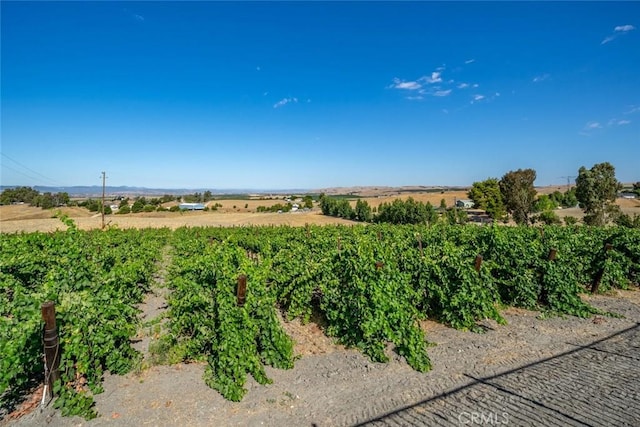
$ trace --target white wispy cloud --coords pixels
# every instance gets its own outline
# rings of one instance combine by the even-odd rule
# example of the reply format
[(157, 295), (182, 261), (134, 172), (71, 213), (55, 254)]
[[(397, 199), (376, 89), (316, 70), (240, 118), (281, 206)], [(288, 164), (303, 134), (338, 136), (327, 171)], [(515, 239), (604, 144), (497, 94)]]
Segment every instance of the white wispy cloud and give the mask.
[(540, 82), (541, 82), (548, 79), (551, 76), (547, 73), (540, 75), (534, 77), (532, 81), (535, 83)]
[(614, 30), (616, 32), (627, 32), (635, 29), (636, 28), (632, 25), (624, 25), (620, 26), (616, 26)]
[(394, 78), (393, 80), (393, 84), (390, 86), (391, 88), (409, 90), (417, 90), (421, 88), (422, 86), (421, 84), (415, 81), (404, 81), (398, 78)]
[(630, 124), (631, 122), (630, 120), (613, 118), (615, 119), (608, 120), (608, 126), (618, 126)]
[(469, 59), (471, 60), (467, 60), (466, 59), (465, 64), (469, 64), (475, 62), (475, 59)]
[[(439, 67), (428, 75), (423, 76), (415, 80), (404, 80), (396, 77), (388, 88), (406, 91), (412, 91), (418, 93), (414, 95), (405, 96), (406, 99), (413, 100), (419, 100), (424, 98), (424, 96), (446, 96), (451, 93), (451, 89), (442, 88), (440, 83), (443, 83), (442, 73), (445, 69), (445, 67)], [(452, 80), (444, 83), (444, 85), (453, 84)]]
[(630, 106), (628, 110), (623, 113), (623, 114), (627, 115), (636, 113), (640, 112), (640, 106), (636, 106), (632, 105), (633, 106)]
[(588, 121), (583, 128), (579, 133), (579, 135), (587, 137), (591, 137), (593, 132), (598, 131), (596, 130), (602, 129), (602, 126), (600, 122), (594, 121)]
[(145, 21), (145, 18), (141, 15), (137, 14), (133, 14), (134, 19), (135, 19), (139, 21)]
[(450, 93), (453, 91), (450, 89), (446, 90), (438, 90), (432, 94), (435, 96), (440, 97), (444, 97), (450, 95)]
[(289, 98), (284, 98), (279, 101), (273, 105), (273, 108), (279, 108), (284, 106), (290, 103), (297, 103), (298, 101), (298, 99), (294, 97), (287, 97)]
[(592, 130), (602, 128), (602, 125), (598, 122), (593, 121), (591, 122), (587, 122), (587, 123), (584, 128), (584, 130)]
[(603, 45), (612, 41), (617, 37), (614, 36), (606, 36), (601, 43), (601, 45)]
[(442, 71), (433, 71), (430, 76), (424, 76), (419, 79), (422, 81), (424, 81), (430, 84), (433, 84), (442, 82), (442, 76), (441, 78)]
[(470, 104), (483, 103), (481, 104), (490, 103), (494, 101), (501, 96), (501, 92), (493, 92), (495, 93), (489, 95), (477, 94), (473, 95)]
[(620, 36), (629, 32), (636, 29), (633, 25), (630, 25), (626, 24), (628, 25), (623, 25), (617, 26), (614, 28), (614, 32), (606, 37), (602, 40), (601, 45), (607, 44)]
[[(475, 89), (471, 92), (467, 92), (466, 97), (470, 97), (472, 104), (478, 102), (486, 103), (491, 102), (500, 96), (500, 92), (492, 92), (483, 94), (479, 94), (479, 83), (474, 83), (461, 81), (457, 81), (449, 76), (445, 64), (436, 68), (431, 72), (420, 77), (409, 80), (402, 79), (397, 77), (393, 78), (392, 82), (386, 89), (395, 89), (399, 90), (403, 93), (403, 97), (408, 100), (420, 100), (432, 97), (444, 98), (450, 96), (454, 99), (457, 99), (456, 95), (458, 90), (469, 89)], [(475, 62), (475, 59), (471, 59), (464, 62), (468, 63)], [(484, 88), (482, 92), (488, 92)], [(546, 78), (546, 75), (541, 78)]]

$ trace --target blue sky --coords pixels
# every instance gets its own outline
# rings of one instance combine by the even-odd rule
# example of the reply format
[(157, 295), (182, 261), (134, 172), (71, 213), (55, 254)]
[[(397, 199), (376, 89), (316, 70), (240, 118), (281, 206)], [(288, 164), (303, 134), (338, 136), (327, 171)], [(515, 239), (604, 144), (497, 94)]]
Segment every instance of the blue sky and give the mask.
[(315, 188), (360, 185), (463, 185), (525, 167), (537, 170), (537, 185), (563, 183), (581, 167), (609, 160), (615, 166), (619, 181), (640, 181), (640, 2), (611, 3), (359, 2), (232, 3), (108, 2), (1, 2), (1, 92), (1, 185), (100, 185), (100, 171), (107, 171), (108, 184), (171, 188)]

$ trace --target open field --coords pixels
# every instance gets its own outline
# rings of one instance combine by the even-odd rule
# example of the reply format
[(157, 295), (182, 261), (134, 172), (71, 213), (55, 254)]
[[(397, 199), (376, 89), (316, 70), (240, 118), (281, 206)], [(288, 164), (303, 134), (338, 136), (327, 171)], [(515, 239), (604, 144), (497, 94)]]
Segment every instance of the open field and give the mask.
[[(217, 211), (203, 212), (156, 212), (106, 216), (106, 223), (123, 228), (158, 228), (167, 227), (173, 229), (184, 226), (219, 226), (226, 227), (250, 225), (280, 225), (301, 226), (307, 224), (351, 224), (351, 221), (323, 216), (317, 207), (310, 212), (276, 213), (256, 213), (258, 206), (269, 207), (279, 203), (285, 204), (284, 195), (271, 199), (228, 199), (214, 200), (207, 203), (209, 207), (219, 204)], [(44, 210), (26, 205), (0, 206), (0, 232), (26, 232), (37, 231), (48, 232), (66, 228), (62, 222), (53, 216), (59, 210), (74, 220), (80, 229), (100, 228), (101, 224), (100, 215), (78, 207), (66, 207), (50, 210)], [(361, 188), (354, 187), (347, 189), (374, 208), (383, 203), (389, 203), (398, 198), (404, 199), (411, 197), (418, 201), (438, 207), (443, 198), (448, 206), (453, 206), (456, 200), (467, 199), (467, 191), (456, 190), (430, 191), (403, 191), (403, 188), (390, 188), (385, 187)], [(636, 214), (640, 215), (640, 199), (620, 199), (615, 202), (621, 207), (623, 212), (632, 216)], [(583, 213), (579, 208), (557, 209), (557, 214), (562, 218), (570, 216), (582, 219)], [(554, 186), (537, 188), (538, 194), (548, 194), (563, 187)], [(168, 208), (178, 202), (170, 202), (163, 205)], [(351, 204), (355, 206), (355, 197)]]
[[(256, 225), (279, 225), (302, 226), (308, 223), (321, 225), (328, 224), (353, 224), (354, 222), (337, 218), (324, 216), (318, 210), (309, 212), (278, 213), (222, 212), (159, 212), (119, 215), (109, 215), (105, 217), (105, 223), (111, 226), (116, 226), (120, 228), (166, 228), (174, 229), (185, 226), (190, 227), (203, 226), (226, 227)], [(14, 210), (15, 206), (0, 206), (0, 232), (12, 233), (17, 232), (32, 232), (36, 231), (47, 232), (58, 230), (65, 230), (66, 226), (58, 218), (51, 218), (52, 213), (38, 208), (30, 208), (34, 213), (30, 213), (21, 207), (21, 211), (25, 213), (26, 219), (17, 219)], [(79, 228), (85, 230), (101, 227), (101, 218), (99, 214), (91, 216), (77, 216), (69, 214)], [(35, 219), (36, 212), (41, 212), (45, 215)]]

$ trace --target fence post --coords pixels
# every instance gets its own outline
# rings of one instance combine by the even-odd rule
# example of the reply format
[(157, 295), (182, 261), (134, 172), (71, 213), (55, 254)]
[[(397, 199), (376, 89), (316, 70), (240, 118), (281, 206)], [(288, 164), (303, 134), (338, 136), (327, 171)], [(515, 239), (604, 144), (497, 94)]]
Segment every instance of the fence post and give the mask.
[(45, 358), (45, 386), (47, 386), (49, 398), (53, 397), (53, 384), (60, 379), (59, 367), (60, 361), (59, 341), (57, 331), (55, 312), (55, 304), (51, 301), (47, 301), (41, 305), (42, 318), (45, 323), (43, 338), (43, 343)]
[(380, 270), (384, 265), (384, 263), (380, 261), (377, 261), (375, 264), (377, 270)]
[(480, 273), (481, 266), (483, 261), (483, 256), (479, 254), (478, 254), (475, 259), (475, 263), (474, 267), (476, 271), (476, 272)]
[[(544, 281), (544, 272), (542, 272), (540, 278), (541, 285), (540, 294), (538, 299), (539, 303), (545, 306), (549, 304), (548, 297), (548, 291), (546, 288)], [(551, 248), (548, 255), (547, 260), (550, 261), (555, 261), (557, 254), (557, 248)]]
[(246, 298), (246, 282), (247, 278), (245, 274), (238, 276), (237, 283), (237, 306), (241, 307), (245, 304)]
[[(597, 272), (594, 278), (594, 280), (592, 284), (591, 291), (592, 294), (596, 294), (598, 292), (600, 284), (604, 274), (605, 267), (604, 262), (603, 265), (601, 269)], [(603, 262), (607, 258), (607, 253), (612, 249), (612, 245), (608, 243), (604, 246)]]
[(418, 234), (417, 239), (418, 239), (418, 243), (421, 257), (423, 257), (423, 247), (422, 243), (421, 234)]

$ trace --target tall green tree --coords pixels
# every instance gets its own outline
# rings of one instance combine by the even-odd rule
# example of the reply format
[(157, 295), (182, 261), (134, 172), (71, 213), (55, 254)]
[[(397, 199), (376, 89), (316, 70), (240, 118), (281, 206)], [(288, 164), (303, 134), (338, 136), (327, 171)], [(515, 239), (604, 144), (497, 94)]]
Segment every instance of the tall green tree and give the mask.
[(529, 216), (533, 209), (536, 193), (534, 186), (534, 182), (536, 178), (536, 172), (532, 169), (519, 169), (516, 171), (511, 171), (505, 174), (501, 179), (499, 184), (501, 193), (507, 210), (513, 217), (514, 221), (520, 225), (525, 225), (529, 223)]
[(364, 200), (358, 199), (356, 203), (355, 212), (356, 219), (360, 221), (367, 222), (371, 222), (372, 216), (371, 208), (368, 203)]
[(613, 220), (620, 214), (620, 210), (618, 206), (614, 204), (618, 192), (622, 187), (621, 183), (616, 180), (614, 166), (607, 162), (595, 164), (591, 169), (586, 169), (583, 165), (579, 170), (579, 174), (576, 180), (576, 195), (581, 207), (585, 213), (584, 220), (585, 224), (599, 226), (604, 225)]
[(425, 204), (410, 197), (406, 200), (396, 199), (389, 203), (382, 203), (378, 208), (378, 214), (375, 218), (375, 221), (381, 223), (404, 224), (434, 224), (438, 219), (438, 215), (433, 206), (428, 202)]
[(474, 203), (475, 208), (484, 210), (490, 217), (496, 220), (500, 220), (506, 215), (506, 211), (500, 190), (499, 183), (496, 178), (489, 178), (485, 180), (473, 183), (471, 188), (468, 193), (468, 196)]
[(312, 196), (308, 195), (306, 195), (303, 199), (303, 207), (305, 208), (312, 209), (313, 207), (313, 200)]
[(6, 204), (17, 203), (21, 202), (29, 204), (34, 204), (37, 200), (40, 195), (38, 191), (30, 187), (18, 187), (14, 188), (8, 188), (4, 189), (0, 196), (0, 204)]
[[(559, 203), (554, 195), (554, 197), (544, 194), (538, 197), (535, 201), (533, 207), (533, 211), (536, 212), (552, 211), (558, 207)], [(562, 196), (560, 196), (561, 201)]]

